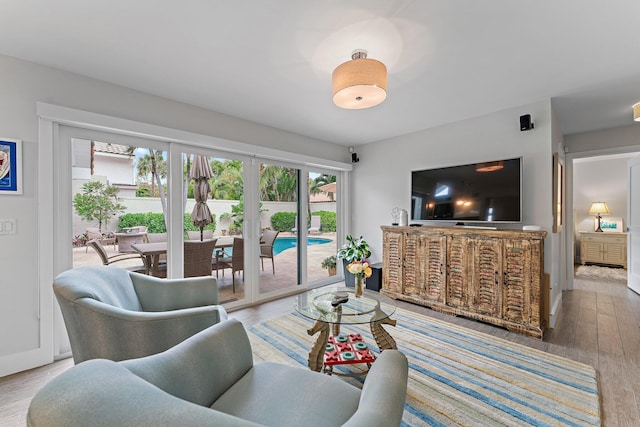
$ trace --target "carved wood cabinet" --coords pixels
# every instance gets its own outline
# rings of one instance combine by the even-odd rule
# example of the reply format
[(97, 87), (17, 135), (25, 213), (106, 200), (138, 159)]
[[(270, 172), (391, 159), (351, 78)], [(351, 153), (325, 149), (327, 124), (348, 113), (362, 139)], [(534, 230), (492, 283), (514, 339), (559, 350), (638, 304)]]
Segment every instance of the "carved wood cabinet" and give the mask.
[(427, 306), (438, 311), (464, 316), (501, 326), (513, 331), (540, 338), (547, 327), (547, 321), (542, 314), (546, 312), (544, 304), (548, 304), (548, 287), (543, 279), (544, 251), (544, 239), (547, 233), (543, 231), (493, 230), (464, 228), (383, 226), (383, 276), (381, 292), (390, 297)]

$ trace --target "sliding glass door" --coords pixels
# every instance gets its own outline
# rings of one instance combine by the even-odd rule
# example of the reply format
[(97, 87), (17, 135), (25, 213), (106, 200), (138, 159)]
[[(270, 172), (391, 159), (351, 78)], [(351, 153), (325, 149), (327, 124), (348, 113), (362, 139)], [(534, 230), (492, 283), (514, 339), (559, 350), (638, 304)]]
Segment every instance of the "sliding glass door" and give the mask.
[(298, 168), (280, 165), (265, 161), (258, 164), (259, 184), (259, 200), (257, 211), (260, 221), (259, 246), (260, 250), (259, 291), (260, 295), (284, 292), (288, 289), (295, 289), (301, 282), (298, 243), (299, 235), (296, 228), (296, 221), (299, 214), (298, 209), (299, 192), (298, 187), (300, 172)]
[(224, 304), (241, 301), (246, 298), (250, 272), (245, 270), (245, 225), (244, 210), (245, 188), (245, 159), (225, 153), (199, 148), (189, 147), (181, 150), (182, 168), (182, 220), (184, 225), (183, 242), (184, 266), (183, 277), (211, 275), (217, 278), (220, 302)]
[(308, 195), (307, 214), (309, 221), (307, 240), (307, 278), (309, 283), (315, 282), (329, 278), (335, 279), (337, 272), (335, 267), (337, 248), (337, 203), (339, 195), (337, 189), (337, 177), (334, 172), (310, 169), (308, 174), (307, 197)]
[(211, 275), (217, 278), (221, 302), (233, 306), (293, 292), (301, 288), (335, 281), (332, 259), (337, 249), (338, 175), (329, 171), (180, 144), (74, 128), (63, 128), (70, 157), (65, 161), (71, 171), (70, 187), (60, 194), (71, 206), (71, 220), (63, 228), (72, 241), (73, 250), (69, 259), (71, 266), (113, 264), (160, 277), (172, 278)]
[(108, 264), (148, 273), (149, 266), (136, 250), (136, 245), (148, 242), (148, 234), (166, 233), (166, 213), (167, 201), (170, 197), (167, 186), (167, 150), (163, 144), (145, 139), (65, 127), (61, 135), (66, 136), (65, 144), (70, 154), (71, 181), (67, 198), (72, 206), (70, 229), (72, 248), (71, 264), (74, 268), (79, 266)]

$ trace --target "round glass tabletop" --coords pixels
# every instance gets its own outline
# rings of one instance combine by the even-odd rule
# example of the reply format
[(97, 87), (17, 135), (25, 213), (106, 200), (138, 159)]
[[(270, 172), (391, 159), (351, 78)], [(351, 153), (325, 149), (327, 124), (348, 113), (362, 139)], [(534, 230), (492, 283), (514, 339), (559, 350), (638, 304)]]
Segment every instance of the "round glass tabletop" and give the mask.
[(355, 288), (342, 287), (338, 288), (326, 288), (322, 287), (298, 295), (294, 303), (295, 310), (307, 318), (318, 321), (336, 324), (363, 324), (381, 321), (391, 316), (395, 311), (395, 305), (392, 299), (373, 291), (365, 290), (361, 297), (355, 297)]

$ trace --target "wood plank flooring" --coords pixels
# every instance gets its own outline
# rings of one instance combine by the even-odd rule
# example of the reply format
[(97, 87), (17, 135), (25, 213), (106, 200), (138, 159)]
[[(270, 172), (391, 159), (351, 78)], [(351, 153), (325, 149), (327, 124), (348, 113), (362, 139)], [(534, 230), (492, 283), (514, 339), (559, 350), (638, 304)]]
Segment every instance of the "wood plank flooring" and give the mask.
[[(542, 341), (512, 333), (500, 328), (459, 317), (455, 317), (435, 312), (427, 308), (399, 301), (397, 306), (457, 324), (495, 336), (592, 365), (597, 369), (602, 399), (602, 418), (604, 426), (640, 426), (640, 296), (632, 292), (622, 283), (576, 279), (576, 290), (563, 292), (563, 307), (555, 329), (549, 332)], [(0, 379), (0, 427), (22, 427), (26, 425), (26, 413), (31, 397), (48, 381), (74, 364), (70, 358), (49, 365), (9, 376)], [(230, 313), (247, 325), (253, 324), (291, 312), (293, 298), (289, 297)]]

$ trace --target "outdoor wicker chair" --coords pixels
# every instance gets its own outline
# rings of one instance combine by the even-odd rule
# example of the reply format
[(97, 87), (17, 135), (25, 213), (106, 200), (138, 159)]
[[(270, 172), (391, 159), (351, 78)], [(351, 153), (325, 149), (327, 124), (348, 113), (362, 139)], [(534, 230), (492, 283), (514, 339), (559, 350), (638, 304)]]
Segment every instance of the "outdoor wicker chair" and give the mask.
[(184, 241), (184, 277), (208, 276), (212, 276), (212, 259), (217, 239), (203, 240), (205, 241), (193, 240)]
[(273, 255), (274, 244), (277, 237), (280, 231), (265, 230), (262, 237), (260, 244), (260, 255), (262, 270), (264, 270), (264, 258), (270, 258), (272, 262), (272, 268), (273, 274), (275, 274), (274, 253)]
[(232, 289), (235, 294), (235, 273), (239, 271), (243, 272), (244, 268), (244, 239), (235, 237), (233, 243), (231, 256), (227, 256), (221, 251), (216, 252), (216, 261), (215, 265), (216, 271), (216, 277), (218, 277), (218, 270), (228, 268), (232, 269)]

